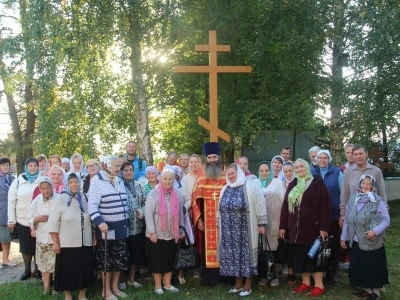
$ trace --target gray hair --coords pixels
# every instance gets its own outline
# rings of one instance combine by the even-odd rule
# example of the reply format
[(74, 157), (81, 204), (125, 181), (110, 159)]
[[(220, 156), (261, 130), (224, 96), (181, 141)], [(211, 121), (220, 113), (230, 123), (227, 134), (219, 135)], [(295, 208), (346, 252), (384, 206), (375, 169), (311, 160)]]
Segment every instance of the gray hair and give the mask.
[(318, 152), (322, 149), (318, 146), (314, 146), (310, 148), (308, 152), (310, 154), (313, 152)]

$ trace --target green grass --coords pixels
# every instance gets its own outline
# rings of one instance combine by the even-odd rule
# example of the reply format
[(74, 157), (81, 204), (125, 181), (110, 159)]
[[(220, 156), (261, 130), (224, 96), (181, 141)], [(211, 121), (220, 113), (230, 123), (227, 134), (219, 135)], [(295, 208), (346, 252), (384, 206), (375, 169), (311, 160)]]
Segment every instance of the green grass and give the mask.
[[(160, 296), (154, 294), (154, 286), (152, 281), (138, 280), (146, 285), (141, 289), (137, 289), (130, 287), (125, 291), (130, 295), (129, 299), (188, 299), (192, 300), (203, 299), (217, 299), (221, 300), (230, 299), (239, 299), (239, 295), (229, 295), (227, 292), (230, 287), (226, 285), (220, 285), (215, 288), (204, 288), (200, 286), (200, 280), (191, 278), (192, 276), (186, 275), (187, 285), (181, 286), (176, 282), (172, 283), (180, 289), (180, 293), (170, 293), (166, 292)], [(386, 231), (386, 248), (389, 270), (390, 284), (386, 287), (387, 293), (381, 293), (382, 299), (400, 299), (400, 261), (397, 256), (400, 250), (400, 200), (390, 202), (391, 222), (390, 226)], [(33, 279), (26, 282), (19, 282), (0, 284), (0, 299), (19, 299), (23, 300), (44, 299), (64, 299), (64, 295), (52, 296), (42, 296), (42, 283)], [(260, 287), (255, 283), (253, 287), (253, 294), (247, 299), (309, 299), (309, 297), (302, 295), (295, 295), (291, 293), (293, 288), (282, 282), (279, 287)], [(327, 286), (327, 294), (318, 298), (322, 299), (352, 299), (351, 293), (356, 290), (348, 285), (347, 273), (340, 273), (339, 279), (340, 283), (334, 287)], [(90, 300), (101, 299), (101, 283), (99, 279), (94, 286), (88, 291), (87, 295)], [(74, 299), (77, 299), (77, 293), (74, 293)]]

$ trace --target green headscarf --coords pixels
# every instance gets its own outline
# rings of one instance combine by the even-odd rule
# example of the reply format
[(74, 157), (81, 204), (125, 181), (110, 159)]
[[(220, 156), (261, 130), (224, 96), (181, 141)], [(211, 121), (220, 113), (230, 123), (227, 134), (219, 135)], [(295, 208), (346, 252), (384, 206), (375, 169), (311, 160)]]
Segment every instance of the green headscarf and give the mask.
[(300, 161), (303, 162), (306, 168), (306, 175), (303, 177), (299, 177), (296, 173), (297, 183), (290, 192), (288, 196), (289, 213), (294, 211), (294, 206), (297, 205), (299, 206), (301, 202), (304, 191), (305, 193), (306, 187), (306, 181), (314, 177), (311, 173), (310, 168), (310, 167), (307, 161), (304, 160), (300, 158), (295, 161), (295, 163), (296, 163)]
[(258, 178), (261, 182), (261, 187), (267, 187), (268, 183), (272, 181), (274, 177), (273, 176), (273, 171), (271, 170), (271, 166), (270, 162), (266, 161), (261, 161), (258, 166), (260, 167), (261, 165), (266, 164), (268, 165), (270, 171), (269, 176), (267, 179), (262, 179), (259, 172), (258, 173), (259, 177)]

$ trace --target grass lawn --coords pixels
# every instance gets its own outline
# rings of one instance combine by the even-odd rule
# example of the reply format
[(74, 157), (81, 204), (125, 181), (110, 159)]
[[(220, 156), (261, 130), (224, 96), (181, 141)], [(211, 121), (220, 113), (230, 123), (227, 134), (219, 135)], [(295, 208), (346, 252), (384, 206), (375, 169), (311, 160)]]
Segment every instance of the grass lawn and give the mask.
[[(126, 292), (130, 295), (129, 299), (189, 299), (193, 300), (198, 299), (239, 299), (239, 295), (229, 295), (227, 292), (230, 287), (226, 285), (221, 285), (215, 288), (206, 288), (200, 287), (200, 280), (190, 278), (193, 276), (186, 276), (187, 284), (181, 287), (177, 282), (172, 283), (180, 289), (180, 293), (171, 293), (165, 292), (164, 295), (155, 295), (153, 281), (141, 281), (146, 286), (141, 289), (128, 288)], [(382, 299), (400, 299), (400, 261), (399, 257), (400, 243), (400, 200), (390, 202), (391, 222), (390, 226), (386, 231), (386, 250), (388, 262), (390, 283), (386, 288), (387, 292), (381, 294)], [(4, 284), (0, 285), (0, 299), (19, 299), (23, 300), (44, 299), (64, 299), (64, 295), (52, 296), (42, 296), (42, 283), (33, 279), (26, 282), (17, 282)], [(295, 295), (291, 293), (293, 288), (282, 282), (279, 287), (260, 287), (255, 283), (252, 295), (246, 298), (255, 299), (308, 299), (309, 297), (302, 295)], [(339, 279), (340, 283), (334, 287), (327, 286), (327, 294), (318, 298), (322, 299), (352, 299), (351, 293), (356, 290), (348, 285), (347, 273), (340, 273)], [(89, 300), (101, 299), (101, 283), (99, 279), (95, 286), (90, 289), (87, 294)], [(74, 293), (74, 299), (77, 299), (77, 293)]]

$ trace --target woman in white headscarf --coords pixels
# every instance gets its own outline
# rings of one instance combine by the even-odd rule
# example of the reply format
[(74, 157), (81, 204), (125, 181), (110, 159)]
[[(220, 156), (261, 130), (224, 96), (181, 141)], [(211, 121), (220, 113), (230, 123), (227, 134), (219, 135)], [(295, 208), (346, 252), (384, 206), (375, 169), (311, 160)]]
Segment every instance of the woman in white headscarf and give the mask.
[[(221, 276), (232, 276), (236, 277), (236, 282), (234, 288), (230, 289), (228, 293), (240, 293), (239, 296), (249, 296), (252, 292), (251, 284), (253, 276), (257, 275), (258, 240), (259, 234), (265, 234), (265, 226), (267, 223), (267, 214), (265, 201), (257, 180), (247, 180), (244, 173), (240, 167), (235, 164), (231, 164), (226, 170), (226, 177), (227, 183), (221, 191), (217, 218), (219, 242), (218, 257), (220, 261), (220, 267), (219, 271)], [(245, 277), (247, 282), (242, 282)]]

